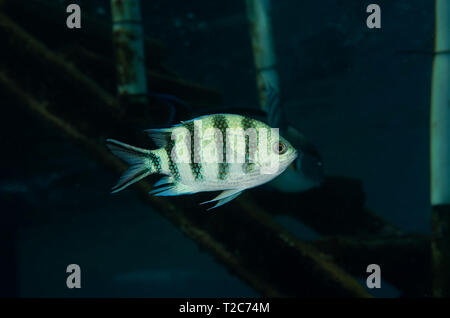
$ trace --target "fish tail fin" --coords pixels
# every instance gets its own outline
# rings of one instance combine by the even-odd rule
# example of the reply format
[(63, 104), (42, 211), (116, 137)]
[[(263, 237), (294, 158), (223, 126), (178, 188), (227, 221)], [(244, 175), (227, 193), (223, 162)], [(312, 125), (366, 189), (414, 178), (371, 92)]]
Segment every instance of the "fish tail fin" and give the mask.
[(128, 169), (120, 178), (116, 185), (112, 189), (111, 193), (115, 193), (120, 191), (133, 184), (141, 180), (147, 176), (153, 173), (151, 166), (148, 162), (148, 157), (151, 151), (129, 145), (113, 139), (107, 139), (106, 144), (110, 151), (119, 158), (126, 162), (130, 165)]

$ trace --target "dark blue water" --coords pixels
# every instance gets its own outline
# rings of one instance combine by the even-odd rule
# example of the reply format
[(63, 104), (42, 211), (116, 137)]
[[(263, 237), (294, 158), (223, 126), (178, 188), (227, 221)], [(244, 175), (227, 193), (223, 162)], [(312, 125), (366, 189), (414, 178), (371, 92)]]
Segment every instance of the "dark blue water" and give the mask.
[[(370, 1), (312, 0), (276, 0), (273, 5), (274, 38), (281, 84), (282, 104), (292, 124), (299, 129), (317, 146), (323, 157), (327, 174), (354, 177), (362, 180), (368, 207), (406, 232), (430, 233), (428, 141), (431, 68), (431, 54), (404, 53), (408, 50), (432, 51), (434, 24), (433, 1), (410, 0), (376, 1), (382, 8), (382, 29), (370, 30), (365, 27), (365, 8)], [(16, 130), (2, 131), (1, 140), (16, 150), (3, 155), (0, 194), (23, 212), (18, 216), (6, 216), (6, 220), (25, 224), (17, 234), (17, 295), (30, 297), (197, 297), (254, 296), (258, 294), (234, 276), (146, 204), (141, 203), (131, 190), (113, 196), (108, 193), (116, 179), (71, 142), (39, 124), (22, 127), (20, 111), (11, 115), (18, 122)], [(252, 53), (247, 28), (244, 2), (239, 0), (215, 1), (165, 1), (143, 1), (142, 11), (145, 31), (148, 36), (160, 39), (167, 44), (169, 52), (167, 66), (184, 78), (222, 90), (225, 106), (258, 108)], [(65, 285), (65, 267), (73, 262), (82, 267), (83, 287), (79, 290), (68, 290)], [(278, 221), (300, 238), (309, 240), (318, 237), (317, 233), (289, 217), (277, 217)], [(109, 1), (95, 1), (89, 8), (102, 19), (109, 19)], [(385, 283), (386, 288), (375, 293), (381, 296), (397, 296), (399, 291)]]

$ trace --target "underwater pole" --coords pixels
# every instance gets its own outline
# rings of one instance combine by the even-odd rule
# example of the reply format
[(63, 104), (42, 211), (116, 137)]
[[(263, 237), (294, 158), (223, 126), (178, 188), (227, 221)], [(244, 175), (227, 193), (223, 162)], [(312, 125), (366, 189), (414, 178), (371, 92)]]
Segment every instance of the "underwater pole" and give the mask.
[(119, 99), (132, 103), (147, 103), (147, 83), (145, 62), (143, 30), (139, 0), (111, 0), (111, 9), (113, 28), (113, 40), (117, 69)]
[(266, 93), (265, 88), (268, 83), (274, 89), (279, 92), (279, 82), (278, 73), (276, 67), (276, 57), (273, 44), (271, 20), (270, 16), (271, 2), (270, 0), (246, 0), (247, 15), (253, 52), (255, 67), (257, 72), (256, 77), (258, 89), (259, 100), (261, 109), (265, 111)]
[(435, 17), (435, 50), (433, 59), (431, 103), (431, 120), (430, 124), (431, 134), (431, 180), (432, 230), (433, 234), (432, 243), (432, 289), (434, 297), (450, 297), (450, 291), (450, 0), (436, 0)]

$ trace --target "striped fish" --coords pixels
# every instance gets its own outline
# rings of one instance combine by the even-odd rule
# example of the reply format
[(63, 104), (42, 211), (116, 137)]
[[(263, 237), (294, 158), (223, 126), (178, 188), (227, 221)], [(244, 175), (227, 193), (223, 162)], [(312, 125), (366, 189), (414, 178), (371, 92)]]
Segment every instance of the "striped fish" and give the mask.
[(218, 207), (232, 200), (241, 194), (244, 190), (258, 186), (271, 180), (283, 172), (297, 157), (297, 152), (284, 137), (278, 135), (278, 129), (270, 127), (264, 123), (244, 116), (231, 114), (213, 114), (199, 117), (168, 128), (146, 130), (147, 134), (151, 137), (159, 148), (154, 150), (149, 150), (135, 147), (113, 139), (107, 139), (107, 146), (114, 154), (131, 165), (113, 188), (112, 193), (120, 191), (151, 174), (156, 173), (166, 175), (154, 185), (155, 189), (149, 193), (159, 196), (168, 196), (190, 194), (208, 191), (222, 191), (218, 196), (211, 200), (202, 203), (217, 202), (212, 208)]

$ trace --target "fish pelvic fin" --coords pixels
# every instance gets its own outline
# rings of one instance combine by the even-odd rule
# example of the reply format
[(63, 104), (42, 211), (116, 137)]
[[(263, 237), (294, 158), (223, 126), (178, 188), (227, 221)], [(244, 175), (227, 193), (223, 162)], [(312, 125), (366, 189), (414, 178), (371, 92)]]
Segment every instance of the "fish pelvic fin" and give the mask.
[(174, 196), (192, 194), (198, 192), (188, 186), (184, 185), (180, 183), (174, 183), (174, 184), (158, 188), (153, 190), (149, 192), (149, 194), (153, 194), (155, 196)]
[(128, 169), (120, 178), (116, 185), (112, 189), (111, 193), (116, 193), (141, 180), (154, 172), (150, 163), (149, 165), (149, 158), (151, 151), (129, 145), (113, 139), (107, 139), (106, 144), (112, 153), (130, 165)]
[(208, 209), (209, 210), (219, 207), (229, 202), (239, 196), (244, 190), (242, 189), (233, 189), (229, 190), (226, 190), (222, 192), (217, 196), (214, 199), (200, 203), (203, 204), (218, 201), (214, 206)]

